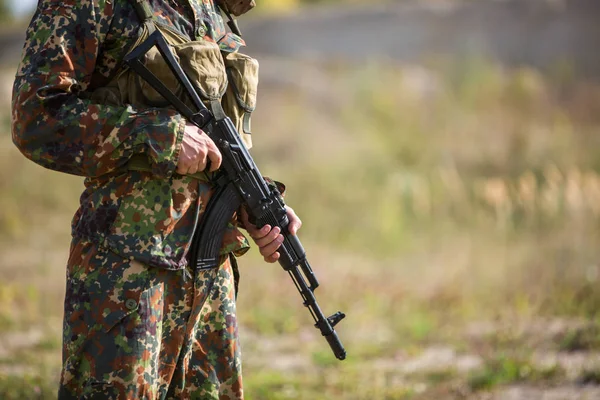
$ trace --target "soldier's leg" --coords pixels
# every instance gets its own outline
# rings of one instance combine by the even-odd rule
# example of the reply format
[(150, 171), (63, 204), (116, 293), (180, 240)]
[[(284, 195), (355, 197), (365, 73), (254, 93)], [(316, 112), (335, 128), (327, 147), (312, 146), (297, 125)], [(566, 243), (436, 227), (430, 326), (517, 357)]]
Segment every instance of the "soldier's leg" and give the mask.
[(193, 282), (185, 277), (183, 271), (170, 271), (147, 267), (137, 262), (125, 260), (113, 253), (88, 242), (74, 241), (68, 263), (63, 338), (63, 368), (58, 399), (151, 399), (164, 398), (173, 375), (186, 334), (184, 321), (188, 321), (193, 300)]
[(192, 306), (192, 312), (188, 327), (187, 338), (176, 374), (173, 380), (169, 398), (180, 398), (204, 400), (243, 400), (241, 357), (236, 314), (234, 276), (230, 261), (226, 258), (218, 270), (198, 271), (194, 276), (196, 299)]

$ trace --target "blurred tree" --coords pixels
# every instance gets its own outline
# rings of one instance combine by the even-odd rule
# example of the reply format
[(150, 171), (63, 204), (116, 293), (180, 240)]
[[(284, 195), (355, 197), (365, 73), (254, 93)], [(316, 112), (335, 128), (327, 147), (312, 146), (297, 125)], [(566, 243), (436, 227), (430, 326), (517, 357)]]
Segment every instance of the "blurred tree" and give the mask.
[(260, 10), (288, 10), (293, 9), (302, 4), (315, 4), (338, 3), (359, 3), (361, 0), (262, 0), (259, 4)]
[(7, 1), (8, 0), (0, 0), (0, 21), (6, 21), (12, 19), (12, 13)]
[(258, 9), (263, 10), (285, 10), (294, 8), (298, 5), (299, 1), (297, 0), (262, 0)]

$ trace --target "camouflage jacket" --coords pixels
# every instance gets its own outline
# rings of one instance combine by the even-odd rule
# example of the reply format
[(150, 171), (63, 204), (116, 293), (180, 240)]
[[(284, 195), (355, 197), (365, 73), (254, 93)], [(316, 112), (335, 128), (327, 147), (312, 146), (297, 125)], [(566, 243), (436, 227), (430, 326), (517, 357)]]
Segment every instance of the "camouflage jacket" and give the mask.
[[(131, 106), (119, 107), (92, 103), (86, 94), (106, 84), (116, 73), (123, 57), (139, 35), (140, 22), (129, 0), (41, 0), (29, 26), (21, 62), (18, 68), (13, 90), (12, 117), (12, 140), (25, 156), (47, 168), (85, 177), (85, 188), (72, 223), (73, 235), (104, 245), (125, 257), (163, 268), (178, 269), (185, 267), (189, 244), (199, 217), (212, 193), (209, 184), (175, 174), (185, 123), (181, 116), (169, 109), (137, 109)], [(212, 0), (149, 0), (156, 17), (193, 39), (203, 38), (217, 42), (223, 51), (235, 51), (244, 44), (241, 38), (226, 32), (222, 18), (216, 11)], [(224, 240), (222, 252), (243, 252), (249, 245), (232, 221)], [(139, 153), (148, 158), (153, 172), (131, 172), (127, 170), (128, 159)]]

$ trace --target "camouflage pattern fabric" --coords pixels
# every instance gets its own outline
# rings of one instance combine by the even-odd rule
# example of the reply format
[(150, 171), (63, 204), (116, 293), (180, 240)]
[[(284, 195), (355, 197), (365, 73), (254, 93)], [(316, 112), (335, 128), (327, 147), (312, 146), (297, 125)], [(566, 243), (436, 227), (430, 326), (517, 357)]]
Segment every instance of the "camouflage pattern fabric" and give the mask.
[[(194, 228), (210, 194), (209, 184), (175, 174), (185, 122), (181, 116), (169, 109), (111, 105), (94, 103), (89, 98), (89, 94), (108, 83), (115, 74), (125, 53), (135, 42), (140, 30), (140, 22), (129, 0), (102, 1), (93, 0), (41, 0), (30, 24), (21, 61), (14, 84), (12, 113), (13, 141), (27, 157), (46, 168), (86, 177), (84, 192), (72, 224), (73, 235), (108, 247), (124, 257), (137, 260), (147, 265), (176, 270), (186, 267), (186, 257)], [(192, 39), (215, 41), (225, 50), (235, 50), (244, 42), (231, 34), (226, 34), (222, 19), (216, 12), (212, 0), (180, 1), (150, 0), (157, 20), (170, 24)], [(233, 251), (242, 254), (249, 245), (232, 221), (223, 246), (223, 254)], [(127, 163), (135, 153), (145, 156), (152, 168), (151, 172), (127, 172)]]
[(72, 245), (68, 264), (64, 322), (63, 359), (64, 365), (59, 393), (59, 400), (74, 399), (210, 399), (231, 400), (243, 398), (238, 332), (236, 320), (235, 295), (232, 289), (233, 274), (229, 260), (226, 256), (219, 268), (205, 271), (182, 270), (174, 271), (148, 267), (136, 261), (128, 261), (92, 243), (75, 239)]
[[(47, 168), (85, 177), (85, 188), (72, 223), (74, 242), (69, 260), (64, 329), (64, 352), (60, 399), (239, 399), (243, 398), (235, 312), (233, 271), (227, 257), (229, 253), (244, 254), (249, 244), (232, 220), (223, 241), (221, 252), (224, 261), (217, 271), (189, 271), (187, 256), (194, 230), (212, 194), (210, 183), (175, 174), (185, 122), (174, 110), (133, 106), (113, 106), (92, 101), (90, 93), (105, 86), (115, 76), (124, 55), (139, 36), (140, 22), (129, 0), (41, 0), (27, 31), (25, 46), (13, 87), (12, 128), (13, 141), (25, 156)], [(157, 19), (174, 27), (191, 38), (215, 41), (223, 51), (234, 51), (244, 43), (240, 38), (227, 34), (211, 0), (182, 1), (150, 0)], [(128, 171), (127, 164), (134, 155), (146, 157), (152, 171)]]

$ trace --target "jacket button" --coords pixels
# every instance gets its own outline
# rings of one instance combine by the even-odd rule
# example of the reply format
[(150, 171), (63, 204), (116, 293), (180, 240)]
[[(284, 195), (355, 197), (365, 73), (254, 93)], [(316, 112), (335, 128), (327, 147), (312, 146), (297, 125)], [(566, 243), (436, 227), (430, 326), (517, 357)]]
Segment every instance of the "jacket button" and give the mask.
[(133, 299), (127, 299), (125, 303), (126, 308), (130, 310), (134, 310), (138, 307), (138, 303)]

